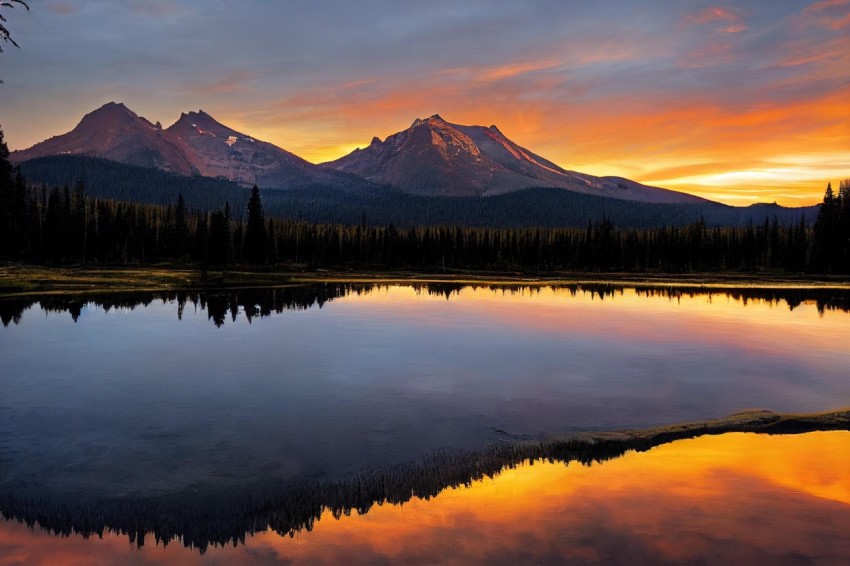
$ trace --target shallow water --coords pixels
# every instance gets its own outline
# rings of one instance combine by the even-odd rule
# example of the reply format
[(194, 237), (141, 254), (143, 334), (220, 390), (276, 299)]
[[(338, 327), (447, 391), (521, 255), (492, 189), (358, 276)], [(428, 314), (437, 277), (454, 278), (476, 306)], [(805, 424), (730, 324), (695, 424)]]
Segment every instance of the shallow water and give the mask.
[(850, 432), (830, 432), (788, 436), (733, 434), (679, 441), (640, 453), (631, 452), (613, 460), (590, 465), (537, 462), (525, 464), (464, 487), (449, 488), (429, 500), (415, 498), (402, 505), (379, 504), (362, 515), (357, 512), (335, 518), (327, 510), (310, 530), (288, 537), (269, 531), (246, 538), (244, 545), (211, 548), (203, 555), (174, 541), (166, 546), (149, 543), (138, 549), (123, 536), (105, 532), (104, 538), (59, 537), (12, 522), (0, 523), (0, 564), (50, 565), (55, 564), (400, 564), (566, 564), (655, 564), (678, 563), (725, 564), (845, 564), (850, 554)]
[(48, 299), (24, 309), (17, 322), (0, 329), (0, 357), (5, 365), (0, 384), (0, 489), (21, 494), (91, 496), (159, 495), (199, 488), (332, 475), (408, 461), (439, 448), (476, 448), (496, 442), (547, 437), (576, 430), (628, 428), (717, 417), (752, 408), (782, 411), (821, 411), (850, 406), (850, 350), (845, 345), (850, 313), (811, 301), (775, 301), (718, 292), (689, 294), (607, 288), (600, 293), (577, 288), (328, 287), (201, 296), (187, 302), (185, 297), (135, 299), (57, 305)]

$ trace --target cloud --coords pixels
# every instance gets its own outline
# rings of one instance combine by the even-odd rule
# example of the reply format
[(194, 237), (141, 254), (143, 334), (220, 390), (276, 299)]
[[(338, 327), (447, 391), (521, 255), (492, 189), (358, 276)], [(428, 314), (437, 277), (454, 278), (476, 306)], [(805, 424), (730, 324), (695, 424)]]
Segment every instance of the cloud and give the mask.
[(206, 96), (237, 93), (246, 91), (249, 85), (255, 81), (258, 77), (257, 73), (249, 70), (232, 70), (224, 73), (219, 79), (211, 81), (202, 80), (188, 81), (183, 83), (182, 88), (187, 92), (200, 96)]
[(850, 25), (850, 0), (823, 0), (814, 3), (806, 7), (802, 12), (802, 19), (812, 21), (817, 25), (835, 30), (841, 30)]
[(726, 8), (720, 7), (709, 7), (699, 12), (687, 15), (684, 19), (685, 26), (700, 26), (708, 24), (722, 24), (716, 28), (725, 33), (733, 34), (742, 32), (748, 28), (743, 19), (738, 13)]
[(47, 5), (46, 7), (49, 12), (53, 14), (60, 15), (70, 15), (78, 11), (78, 7), (69, 3), (63, 2), (55, 2)]
[(838, 7), (842, 7), (850, 5), (850, 0), (822, 0), (813, 3), (804, 9), (804, 13), (817, 13), (829, 10)]
[(134, 14), (153, 19), (161, 20), (177, 18), (188, 14), (189, 12), (186, 8), (174, 2), (166, 0), (129, 0), (127, 8)]

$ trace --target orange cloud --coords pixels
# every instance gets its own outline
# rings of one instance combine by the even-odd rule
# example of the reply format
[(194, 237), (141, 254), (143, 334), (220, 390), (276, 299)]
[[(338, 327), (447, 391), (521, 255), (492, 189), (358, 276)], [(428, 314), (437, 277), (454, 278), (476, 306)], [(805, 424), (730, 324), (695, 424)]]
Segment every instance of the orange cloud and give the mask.
[[(850, 163), (850, 105), (850, 85), (791, 102), (764, 100), (749, 107), (724, 106), (711, 100), (711, 92), (703, 98), (677, 98), (672, 92), (666, 99), (638, 100), (629, 92), (571, 103), (541, 96), (527, 98), (526, 84), (536, 93), (565, 89), (559, 76), (529, 74), (521, 84), (506, 82), (496, 86), (476, 77), (462, 79), (429, 77), (417, 82), (331, 88), (310, 89), (281, 100), (270, 109), (221, 115), (223, 120), (316, 162), (329, 161), (368, 143), (373, 136), (384, 137), (409, 126), (414, 118), (439, 113), (448, 120), (459, 123), (489, 125), (495, 122), (509, 138), (566, 168), (598, 174), (622, 175), (646, 183), (682, 190), (733, 204), (749, 204), (757, 200), (797, 205), (819, 203), (827, 181), (836, 182), (850, 174), (840, 162)], [(824, 63), (825, 70), (841, 63), (839, 58)], [(500, 72), (505, 77), (525, 66)]]
[(711, 7), (705, 9), (698, 13), (690, 15), (686, 18), (686, 22), (698, 25), (719, 21), (736, 22), (740, 20), (740, 17), (736, 14), (722, 7)]
[(812, 20), (818, 25), (835, 30), (840, 30), (850, 25), (850, 0), (822, 0), (814, 3), (804, 9), (802, 13), (803, 18)]
[(183, 89), (192, 94), (206, 96), (218, 94), (227, 94), (240, 92), (246, 90), (246, 86), (257, 78), (257, 74), (255, 72), (243, 70), (232, 70), (223, 74), (219, 79), (209, 82), (188, 82), (184, 84)]
[(686, 26), (695, 26), (716, 23), (729, 24), (720, 28), (720, 31), (733, 34), (746, 30), (748, 27), (744, 22), (740, 15), (728, 9), (721, 7), (709, 7), (695, 14), (688, 15), (684, 21)]
[(492, 81), (497, 81), (516, 77), (534, 71), (549, 69), (557, 66), (558, 62), (547, 61), (539, 62), (512, 64), (490, 68), (483, 71), (478, 74), (479, 80)]
[(850, 5), (850, 0), (821, 0), (814, 3), (804, 9), (804, 13), (815, 13), (824, 11), (824, 10), (836, 7), (846, 6)]

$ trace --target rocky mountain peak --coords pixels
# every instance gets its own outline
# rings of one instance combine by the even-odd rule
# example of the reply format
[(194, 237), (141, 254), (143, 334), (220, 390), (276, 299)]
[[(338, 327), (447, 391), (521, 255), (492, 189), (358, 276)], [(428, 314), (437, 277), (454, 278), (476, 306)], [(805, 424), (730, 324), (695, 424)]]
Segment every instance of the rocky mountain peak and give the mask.
[(410, 128), (415, 128), (419, 126), (427, 124), (432, 126), (434, 125), (449, 124), (438, 114), (434, 114), (428, 118), (424, 119), (419, 118), (415, 119)]
[(130, 122), (140, 118), (122, 103), (108, 102), (99, 108), (85, 115), (79, 124), (109, 121)]
[(74, 130), (15, 153), (16, 163), (39, 157), (59, 155), (86, 155), (138, 166), (155, 168), (176, 173), (226, 178), (246, 186), (256, 184), (264, 188), (287, 188), (291, 186), (326, 181), (332, 183), (338, 178), (337, 174), (314, 165), (274, 145), (260, 141), (227, 127), (202, 110), (181, 113), (180, 118), (167, 129), (138, 116), (122, 103), (110, 102), (85, 116)]
[(427, 118), (417, 118), (409, 129), (390, 135), (382, 144), (375, 138), (369, 147), (325, 164), (337, 170), (358, 175), (377, 183), (393, 185), (407, 192), (429, 196), (489, 196), (535, 187), (559, 188), (579, 193), (650, 202), (696, 202), (696, 197), (630, 183), (627, 190), (612, 180), (567, 170), (511, 141), (494, 124), (488, 127), (447, 122), (438, 113)]

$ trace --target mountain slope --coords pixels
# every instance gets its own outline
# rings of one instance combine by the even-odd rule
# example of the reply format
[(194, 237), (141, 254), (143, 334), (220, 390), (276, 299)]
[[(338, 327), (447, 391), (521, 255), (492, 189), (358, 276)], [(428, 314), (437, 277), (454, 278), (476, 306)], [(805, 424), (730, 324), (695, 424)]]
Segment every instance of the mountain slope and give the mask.
[(154, 167), (167, 171), (191, 175), (194, 171), (190, 161), (181, 149), (173, 144), (162, 129), (135, 114), (123, 104), (111, 102), (84, 116), (80, 122), (71, 132), (51, 138), (28, 149), (12, 152), (10, 158), (15, 164), (35, 158), (59, 155), (84, 155), (102, 158), (143, 167)]
[(286, 188), (290, 186), (334, 181), (340, 177), (272, 144), (254, 139), (219, 123), (203, 111), (182, 113), (178, 121), (166, 130), (165, 135), (175, 146), (179, 147), (197, 172), (205, 177), (223, 177), (246, 186), (255, 184), (264, 188)]
[(15, 164), (41, 157), (63, 155), (80, 155), (107, 159), (129, 165), (154, 168), (178, 174), (225, 178), (245, 186), (256, 184), (264, 188), (286, 188), (318, 183), (336, 184), (344, 181), (343, 174), (314, 165), (272, 144), (256, 140), (219, 123), (203, 111), (183, 113), (178, 121), (166, 130), (135, 114), (123, 104), (111, 102), (85, 116), (71, 132), (47, 140), (25, 150), (12, 152), (10, 158)]
[(584, 194), (655, 203), (704, 203), (708, 201), (691, 195), (646, 186), (620, 178), (594, 176), (566, 170), (509, 140), (497, 127), (467, 126), (448, 123), (437, 114), (427, 119), (416, 119), (408, 129), (388, 137), (384, 142), (375, 137), (369, 146), (324, 165), (342, 171), (359, 175), (373, 182), (389, 184), (411, 193), (428, 196), (491, 196), (534, 187), (560, 188)]

